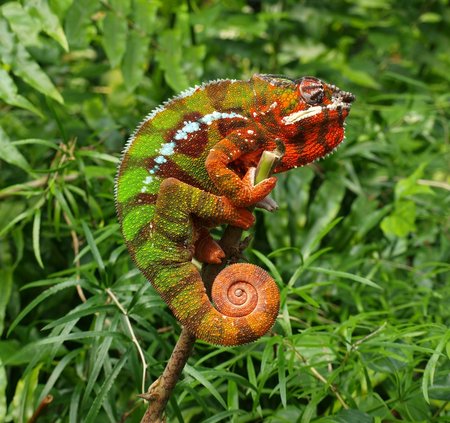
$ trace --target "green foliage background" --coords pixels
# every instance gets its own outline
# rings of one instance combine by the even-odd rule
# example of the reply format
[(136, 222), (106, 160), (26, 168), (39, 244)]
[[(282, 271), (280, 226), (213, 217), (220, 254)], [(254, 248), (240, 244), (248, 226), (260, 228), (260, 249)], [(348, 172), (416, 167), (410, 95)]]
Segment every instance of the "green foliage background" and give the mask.
[(275, 196), (281, 207), (273, 216), (259, 212), (249, 259), (269, 269), (283, 293), (280, 316), (271, 334), (253, 344), (229, 350), (198, 343), (167, 410), (169, 422), (450, 422), (450, 404), (449, 163), (450, 56), (448, 46), (450, 12), (447, 0), (302, 0), (159, 1), (151, 0), (24, 0), (0, 2), (0, 334), (0, 421), (26, 422), (43, 398), (50, 393), (54, 398), (38, 422), (138, 422), (146, 406), (135, 396), (141, 392), (143, 366), (127, 322), (128, 318), (147, 361), (146, 387), (160, 375), (181, 329), (155, 292), (134, 267), (123, 244), (114, 210), (113, 187), (115, 171), (124, 141), (143, 116), (173, 94), (202, 81), (219, 78), (248, 78), (255, 72), (318, 76), (358, 96), (347, 123), (347, 141), (332, 157), (280, 177)]

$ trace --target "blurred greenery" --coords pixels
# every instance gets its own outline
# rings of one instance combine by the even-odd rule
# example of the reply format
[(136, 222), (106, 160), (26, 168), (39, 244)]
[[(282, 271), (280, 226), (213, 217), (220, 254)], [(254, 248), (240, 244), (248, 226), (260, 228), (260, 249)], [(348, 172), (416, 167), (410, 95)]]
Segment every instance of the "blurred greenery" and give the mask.
[(101, 0), (25, 0), (0, 2), (0, 391), (0, 421), (26, 422), (48, 394), (54, 399), (41, 413), (38, 422), (139, 422), (146, 405), (136, 397), (141, 391), (143, 366), (127, 322), (131, 325), (147, 360), (146, 388), (160, 375), (181, 329), (162, 301), (135, 268), (123, 244), (114, 210), (113, 189), (116, 168), (125, 140), (143, 116), (170, 96), (202, 81), (220, 78), (246, 79), (256, 72), (293, 76), (314, 75), (354, 93), (357, 98), (347, 123), (347, 140), (333, 156), (280, 177), (275, 196), (281, 209), (273, 215), (259, 212), (249, 259), (267, 268), (278, 281), (282, 295), (280, 315), (272, 333), (253, 344), (225, 350), (198, 342), (167, 409), (168, 422), (450, 422), (449, 144), (450, 14), (448, 0), (228, 0)]

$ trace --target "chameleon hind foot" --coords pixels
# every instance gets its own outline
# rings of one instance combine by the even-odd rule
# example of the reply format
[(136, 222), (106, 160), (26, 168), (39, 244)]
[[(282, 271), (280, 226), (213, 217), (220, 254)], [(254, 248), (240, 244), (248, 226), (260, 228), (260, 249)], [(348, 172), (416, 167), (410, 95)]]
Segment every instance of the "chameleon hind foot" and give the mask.
[(215, 240), (211, 236), (208, 229), (203, 227), (197, 229), (197, 239), (195, 242), (195, 251), (194, 255), (197, 260), (203, 263), (220, 264), (225, 257), (225, 253)]

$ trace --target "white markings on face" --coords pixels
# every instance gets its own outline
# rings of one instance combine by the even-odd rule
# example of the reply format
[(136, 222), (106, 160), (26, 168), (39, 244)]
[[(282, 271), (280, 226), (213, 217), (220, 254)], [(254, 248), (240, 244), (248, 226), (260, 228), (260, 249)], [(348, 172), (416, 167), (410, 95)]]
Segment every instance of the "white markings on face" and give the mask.
[(322, 107), (320, 106), (315, 106), (305, 110), (303, 110), (291, 113), (283, 118), (282, 121), (285, 125), (288, 125), (293, 124), (304, 119), (314, 116), (322, 112)]

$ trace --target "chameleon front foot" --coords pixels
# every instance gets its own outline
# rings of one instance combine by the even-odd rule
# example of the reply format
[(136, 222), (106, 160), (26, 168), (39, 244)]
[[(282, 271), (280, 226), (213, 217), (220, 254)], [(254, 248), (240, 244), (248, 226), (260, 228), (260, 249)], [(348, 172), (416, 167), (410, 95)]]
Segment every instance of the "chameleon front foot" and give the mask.
[(237, 205), (244, 206), (251, 206), (259, 204), (263, 204), (262, 208), (265, 208), (265, 205), (270, 206), (276, 204), (272, 199), (268, 199), (269, 193), (272, 191), (276, 184), (277, 179), (274, 177), (267, 178), (255, 185), (255, 178), (256, 168), (250, 167), (242, 180), (242, 189), (235, 195), (235, 199), (232, 201)]

